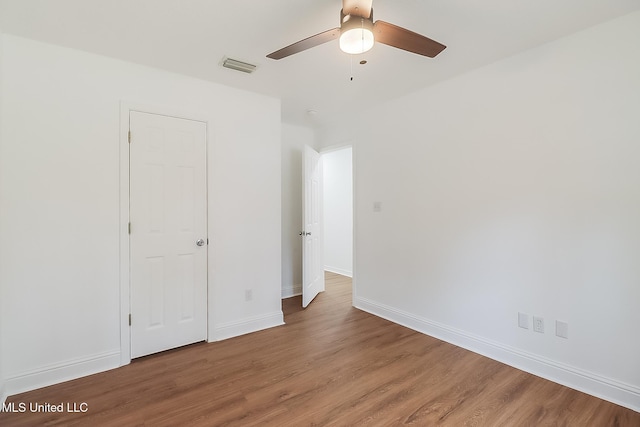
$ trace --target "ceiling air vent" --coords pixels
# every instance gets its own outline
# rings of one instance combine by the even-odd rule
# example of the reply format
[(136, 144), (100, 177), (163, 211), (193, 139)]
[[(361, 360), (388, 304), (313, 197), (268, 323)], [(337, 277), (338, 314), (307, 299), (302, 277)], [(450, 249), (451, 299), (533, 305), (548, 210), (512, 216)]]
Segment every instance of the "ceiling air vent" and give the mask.
[(252, 64), (237, 60), (224, 57), (222, 63), (223, 67), (247, 73), (253, 73), (258, 66)]

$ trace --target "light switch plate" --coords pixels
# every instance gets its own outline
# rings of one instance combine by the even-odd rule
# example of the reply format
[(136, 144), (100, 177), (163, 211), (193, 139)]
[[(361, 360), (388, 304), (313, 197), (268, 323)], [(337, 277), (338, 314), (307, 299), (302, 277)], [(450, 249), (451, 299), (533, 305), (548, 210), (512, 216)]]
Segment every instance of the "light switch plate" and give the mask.
[(529, 329), (529, 315), (522, 313), (519, 312), (518, 315), (518, 325), (520, 328)]
[(562, 321), (556, 320), (556, 336), (563, 338), (568, 339), (568, 323)]

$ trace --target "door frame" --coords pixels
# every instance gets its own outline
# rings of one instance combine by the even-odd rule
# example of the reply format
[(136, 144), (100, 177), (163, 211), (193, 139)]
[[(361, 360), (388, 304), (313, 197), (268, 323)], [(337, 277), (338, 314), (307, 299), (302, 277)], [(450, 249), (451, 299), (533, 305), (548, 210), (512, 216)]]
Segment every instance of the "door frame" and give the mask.
[[(129, 321), (129, 316), (131, 308), (130, 301), (130, 239), (129, 230), (130, 188), (129, 123), (130, 112), (135, 111), (184, 119), (198, 121), (206, 123), (206, 144), (207, 148), (206, 161), (207, 189), (207, 200), (209, 196), (210, 143), (212, 132), (212, 118), (204, 113), (183, 110), (178, 108), (120, 100), (119, 146), (119, 198), (120, 202), (119, 241), (119, 267), (120, 309), (119, 313), (120, 327), (120, 367), (131, 363), (131, 337)], [(207, 269), (207, 342), (209, 342), (213, 316), (211, 315), (212, 287), (211, 269)], [(209, 234), (211, 229), (209, 220), (211, 213), (207, 202), (207, 229)], [(212, 246), (208, 245), (207, 265), (208, 264)]]

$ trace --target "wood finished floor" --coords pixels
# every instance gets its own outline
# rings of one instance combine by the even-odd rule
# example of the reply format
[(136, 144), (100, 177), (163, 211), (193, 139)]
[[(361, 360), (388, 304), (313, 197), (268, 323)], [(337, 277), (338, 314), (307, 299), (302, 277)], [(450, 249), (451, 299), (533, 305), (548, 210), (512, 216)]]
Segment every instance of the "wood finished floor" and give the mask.
[(403, 425), (424, 426), (640, 426), (640, 414), (630, 410), (542, 379), (355, 309), (351, 307), (351, 280), (327, 272), (326, 289), (307, 309), (302, 309), (300, 297), (283, 300), (286, 325), (220, 342), (194, 345), (139, 359), (125, 367), (11, 397), (7, 402), (87, 404), (87, 413), (0, 413), (0, 426), (143, 426), (399, 426)]

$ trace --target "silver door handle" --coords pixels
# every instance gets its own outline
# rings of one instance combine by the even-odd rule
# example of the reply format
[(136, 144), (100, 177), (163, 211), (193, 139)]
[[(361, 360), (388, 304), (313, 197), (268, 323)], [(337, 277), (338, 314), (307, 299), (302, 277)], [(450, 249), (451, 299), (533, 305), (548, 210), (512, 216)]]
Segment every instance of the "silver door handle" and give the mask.
[(196, 241), (196, 245), (199, 246), (203, 246), (205, 243), (206, 242), (202, 239), (200, 239)]

